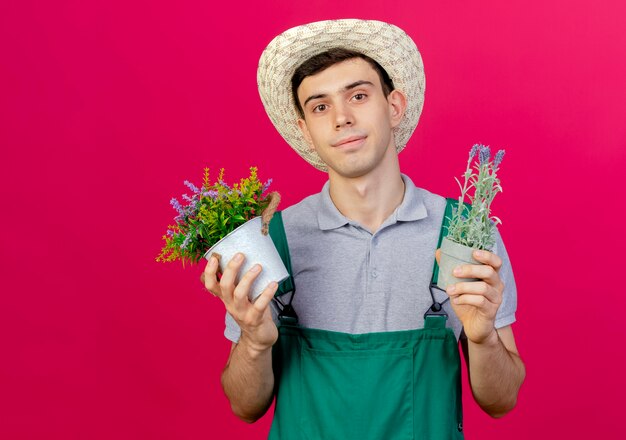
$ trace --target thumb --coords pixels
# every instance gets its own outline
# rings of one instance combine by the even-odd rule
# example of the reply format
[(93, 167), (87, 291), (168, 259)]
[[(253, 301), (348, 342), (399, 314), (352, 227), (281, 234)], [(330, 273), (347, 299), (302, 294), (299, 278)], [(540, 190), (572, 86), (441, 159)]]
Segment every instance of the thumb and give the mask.
[(437, 249), (435, 253), (435, 257), (437, 262), (438, 265), (440, 261), (441, 252), (441, 249)]

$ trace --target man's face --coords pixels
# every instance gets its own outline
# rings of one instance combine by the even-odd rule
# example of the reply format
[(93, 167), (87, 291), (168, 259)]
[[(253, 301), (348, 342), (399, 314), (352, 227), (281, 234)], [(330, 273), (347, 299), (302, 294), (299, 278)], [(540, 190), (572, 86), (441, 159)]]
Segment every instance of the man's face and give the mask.
[(401, 121), (406, 104), (404, 96), (400, 91), (394, 91), (386, 98), (383, 92), (379, 76), (372, 66), (366, 61), (360, 58), (354, 58), (336, 64), (317, 74), (305, 78), (298, 89), (298, 98), (303, 108), (304, 118), (298, 121), (300, 127), (309, 144), (327, 165), (330, 173), (336, 173), (345, 177), (362, 177), (378, 167), (382, 162), (396, 154), (392, 129)]

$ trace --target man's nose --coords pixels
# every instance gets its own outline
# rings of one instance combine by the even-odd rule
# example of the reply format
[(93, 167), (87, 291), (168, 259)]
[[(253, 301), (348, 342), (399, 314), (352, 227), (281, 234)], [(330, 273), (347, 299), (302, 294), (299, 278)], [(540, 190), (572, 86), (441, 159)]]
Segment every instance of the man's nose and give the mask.
[(354, 124), (354, 118), (352, 113), (348, 107), (348, 106), (341, 104), (335, 106), (335, 128), (339, 129), (345, 126), (349, 126)]

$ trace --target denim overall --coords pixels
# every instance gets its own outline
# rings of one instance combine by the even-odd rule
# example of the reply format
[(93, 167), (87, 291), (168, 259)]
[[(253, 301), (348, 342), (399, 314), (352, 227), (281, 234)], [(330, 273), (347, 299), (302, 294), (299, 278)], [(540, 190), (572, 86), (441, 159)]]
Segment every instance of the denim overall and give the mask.
[[(283, 304), (278, 296), (291, 290), (295, 296), (295, 284), (291, 277), (280, 286), (275, 299), (282, 311), (279, 315), (279, 337), (273, 348), (273, 363), (276, 395), (275, 414), (268, 439), (295, 440), (369, 440), (423, 439), (442, 440), (463, 439), (460, 360), (457, 340), (452, 329), (445, 327), (447, 315), (433, 297), (433, 305), (424, 313), (425, 328), (415, 330), (354, 334), (299, 327), (297, 315), (291, 304)], [(270, 233), (288, 270), (292, 274), (289, 252), (280, 213), (276, 213), (270, 225)], [(444, 221), (450, 216), (454, 200), (448, 200)], [(435, 267), (431, 290), (436, 280), (438, 268)]]

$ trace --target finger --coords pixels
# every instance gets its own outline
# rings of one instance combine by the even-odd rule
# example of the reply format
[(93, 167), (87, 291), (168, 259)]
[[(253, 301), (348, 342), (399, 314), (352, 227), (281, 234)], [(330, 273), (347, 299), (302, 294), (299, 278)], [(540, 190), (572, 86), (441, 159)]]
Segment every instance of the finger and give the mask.
[(220, 286), (222, 290), (226, 290), (232, 292), (236, 286), (235, 285), (235, 281), (241, 267), (243, 263), (245, 256), (241, 253), (236, 253), (232, 259), (228, 263), (224, 271), (220, 280)]
[(441, 249), (437, 249), (435, 253), (435, 257), (437, 262), (438, 265), (440, 261), (441, 252)]
[(216, 274), (218, 269), (218, 263), (216, 257), (211, 257), (205, 267), (204, 271), (201, 276), (205, 288), (213, 294), (221, 297), (221, 290), (217, 280)]
[(497, 311), (497, 306), (489, 301), (485, 296), (481, 295), (464, 294), (456, 297), (451, 300), (454, 305), (459, 305), (472, 306), (482, 310), (486, 314), (490, 315), (491, 314), (495, 315), (495, 311)]
[(243, 275), (234, 291), (234, 298), (236, 303), (245, 300), (247, 303), (250, 290), (252, 284), (261, 272), (262, 268), (260, 264), (255, 264), (252, 268)]
[(492, 267), (497, 271), (501, 268), (502, 264), (502, 259), (497, 255), (491, 252), (483, 250), (475, 250), (473, 253), (473, 257), (478, 261)]
[(253, 308), (260, 312), (264, 312), (270, 302), (273, 298), (276, 292), (278, 287), (278, 283), (272, 281), (263, 291), (259, 297), (253, 302)]
[(453, 271), (453, 276), (460, 278), (476, 278), (484, 281), (494, 286), (498, 285), (499, 277), (496, 271), (492, 266), (484, 264), (464, 264), (466, 265), (457, 266)]
[[(200, 280), (205, 287), (206, 290), (210, 293), (215, 296), (215, 294), (213, 292), (206, 288), (205, 278), (205, 274), (203, 271), (202, 274), (200, 276)], [(207, 264), (208, 266), (208, 261)]]
[(501, 293), (486, 283), (481, 281), (477, 282), (461, 282), (449, 287), (446, 291), (452, 299), (467, 295), (478, 295), (483, 296), (490, 302), (494, 304), (501, 304)]

